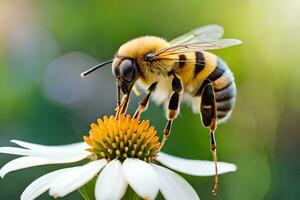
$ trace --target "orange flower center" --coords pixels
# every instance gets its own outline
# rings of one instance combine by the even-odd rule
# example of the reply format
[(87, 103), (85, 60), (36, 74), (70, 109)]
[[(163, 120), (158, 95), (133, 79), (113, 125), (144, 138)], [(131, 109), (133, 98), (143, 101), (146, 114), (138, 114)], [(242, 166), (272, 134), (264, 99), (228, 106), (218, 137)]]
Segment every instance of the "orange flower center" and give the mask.
[(84, 136), (84, 141), (92, 148), (86, 149), (91, 152), (92, 152), (96, 159), (102, 159), (104, 158), (108, 160), (118, 159), (122, 161), (129, 157), (132, 158), (137, 158), (143, 160), (147, 162), (151, 162), (156, 156), (158, 152), (160, 144), (159, 138), (156, 134), (157, 132), (153, 126), (149, 126), (149, 122), (148, 120), (140, 122), (138, 119), (132, 119), (130, 115), (125, 116), (120, 116), (118, 120), (113, 116), (108, 117), (104, 115), (103, 119), (98, 119), (96, 123), (91, 124), (91, 129), (89, 132), (89, 136)]

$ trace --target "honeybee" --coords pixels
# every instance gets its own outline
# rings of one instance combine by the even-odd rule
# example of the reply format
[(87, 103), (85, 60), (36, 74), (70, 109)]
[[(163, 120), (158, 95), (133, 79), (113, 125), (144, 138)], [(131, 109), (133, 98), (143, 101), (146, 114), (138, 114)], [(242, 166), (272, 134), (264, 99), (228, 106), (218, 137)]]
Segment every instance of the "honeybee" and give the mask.
[[(159, 37), (153, 36), (145, 36), (130, 40), (121, 46), (112, 60), (100, 64), (81, 74), (82, 78), (103, 66), (112, 63), (112, 71), (117, 83), (118, 99), (117, 116), (126, 113), (131, 91), (136, 91), (136, 84), (145, 89), (147, 94), (140, 103), (134, 115), (134, 118), (139, 118), (142, 112), (147, 108), (150, 97), (159, 104), (163, 103), (165, 106), (167, 122), (160, 148), (162, 148), (170, 134), (173, 120), (179, 115), (181, 101), (185, 101), (189, 103), (195, 113), (200, 113), (201, 119), (204, 126), (209, 128), (211, 149), (215, 164), (215, 182), (213, 192), (216, 195), (218, 184), (217, 158), (215, 132), (218, 123), (224, 122), (229, 118), (234, 106), (236, 97), (236, 87), (233, 75), (231, 71), (223, 60), (217, 56), (207, 51), (208, 50), (221, 49), (236, 45), (241, 44), (241, 41), (236, 39), (221, 39), (224, 32), (222, 27), (217, 25), (207, 25), (191, 31), (169, 42)], [(120, 102), (120, 89), (125, 94)]]

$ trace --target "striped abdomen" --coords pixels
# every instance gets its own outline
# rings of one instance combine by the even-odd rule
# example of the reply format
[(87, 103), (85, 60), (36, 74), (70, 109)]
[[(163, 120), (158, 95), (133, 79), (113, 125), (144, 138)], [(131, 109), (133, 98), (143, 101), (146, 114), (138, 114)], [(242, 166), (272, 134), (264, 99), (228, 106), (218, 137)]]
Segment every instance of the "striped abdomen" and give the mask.
[(233, 74), (228, 67), (225, 62), (218, 57), (214, 55), (207, 52), (195, 52), (195, 56), (197, 64), (195, 64), (195, 72), (197, 72), (197, 77), (205, 77), (200, 87), (194, 95), (196, 97), (201, 96), (205, 85), (211, 82), (213, 86), (215, 94), (217, 107), (217, 119), (221, 122), (227, 119), (231, 113), (235, 103), (236, 93), (236, 86), (234, 80)]
[(225, 62), (219, 58), (216, 59), (218, 59), (216, 68), (208, 78), (212, 81), (214, 88), (216, 100), (217, 108), (217, 118), (222, 121), (226, 120), (226, 118), (230, 115), (235, 103), (236, 95), (236, 86), (234, 80), (233, 74), (227, 66)]

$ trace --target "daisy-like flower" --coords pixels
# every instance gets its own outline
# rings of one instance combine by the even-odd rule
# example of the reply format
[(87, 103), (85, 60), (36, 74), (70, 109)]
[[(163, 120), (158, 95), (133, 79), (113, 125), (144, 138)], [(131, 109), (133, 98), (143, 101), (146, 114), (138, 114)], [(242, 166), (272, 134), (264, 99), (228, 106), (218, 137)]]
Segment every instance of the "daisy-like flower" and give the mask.
[[(214, 175), (214, 163), (210, 161), (189, 160), (169, 155), (158, 151), (160, 144), (155, 128), (149, 125), (149, 121), (140, 121), (137, 119), (132, 119), (129, 115), (125, 117), (121, 116), (118, 120), (114, 117), (99, 119), (97, 124), (92, 124), (89, 136), (84, 137), (84, 142), (69, 145), (59, 146), (46, 146), (15, 140), (10, 141), (21, 147), (0, 147), (0, 153), (12, 154), (23, 156), (9, 162), (1, 168), (0, 175), (2, 178), (8, 173), (17, 170), (40, 165), (66, 163), (71, 163), (86, 159), (87, 163), (80, 166), (61, 169), (51, 172), (37, 179), (30, 184), (21, 195), (21, 200), (29, 200), (34, 199), (46, 191), (53, 197), (63, 197), (88, 183), (92, 179), (96, 176), (95, 193), (95, 199), (100, 200), (117, 200), (122, 198), (127, 189), (128, 185), (143, 199), (154, 199), (160, 191), (166, 200), (195, 200), (199, 199), (198, 195), (188, 182), (170, 169), (187, 174), (198, 176), (209, 176)], [(236, 167), (234, 164), (218, 162), (219, 174), (235, 171)], [(156, 163), (159, 163), (169, 168), (161, 167)]]

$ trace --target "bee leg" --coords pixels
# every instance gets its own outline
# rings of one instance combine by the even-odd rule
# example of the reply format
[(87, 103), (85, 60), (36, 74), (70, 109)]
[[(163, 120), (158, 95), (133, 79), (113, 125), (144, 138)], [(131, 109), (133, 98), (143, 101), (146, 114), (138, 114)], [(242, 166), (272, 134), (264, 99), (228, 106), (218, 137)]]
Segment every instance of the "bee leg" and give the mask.
[(161, 141), (160, 147), (158, 151), (159, 152), (160, 152), (168, 138), (168, 137), (170, 134), (172, 126), (173, 120), (168, 120), (167, 124), (164, 130), (162, 142)]
[(155, 89), (157, 84), (157, 82), (156, 82), (152, 84), (151, 85), (148, 89), (148, 94), (144, 97), (140, 103), (140, 104), (137, 109), (135, 113), (133, 118), (140, 118), (141, 113), (147, 109), (149, 101), (151, 94)]
[(123, 96), (120, 104), (117, 108), (116, 111), (116, 116), (115, 114), (116, 119), (118, 119), (120, 115), (124, 115), (126, 113), (129, 101), (130, 101), (130, 94), (127, 94)]
[(117, 99), (117, 107), (115, 109), (116, 112), (119, 110), (121, 102), (120, 97), (121, 93), (120, 95), (120, 87), (116, 81), (117, 91), (116, 90)]
[(210, 127), (210, 140), (211, 150), (212, 152), (215, 165), (215, 174), (214, 187), (212, 191), (214, 195), (217, 193), (218, 185), (218, 177), (217, 158), (216, 143), (215, 136), (215, 132), (217, 125), (216, 105), (216, 101), (213, 87), (211, 82), (209, 82), (204, 88), (202, 93), (201, 106), (200, 105), (202, 123), (203, 123), (205, 127)]
[(120, 87), (118, 83), (116, 83), (117, 87), (117, 106), (120, 107), (120, 94), (121, 96), (120, 91)]
[(180, 79), (174, 74), (173, 75), (172, 86), (173, 92), (169, 100), (168, 106), (167, 109), (167, 117), (168, 121), (166, 126), (164, 130), (163, 140), (162, 141), (159, 150), (160, 151), (164, 145), (170, 134), (173, 122), (174, 119), (178, 116), (180, 108), (180, 104), (182, 97), (183, 93), (182, 88), (182, 83)]

